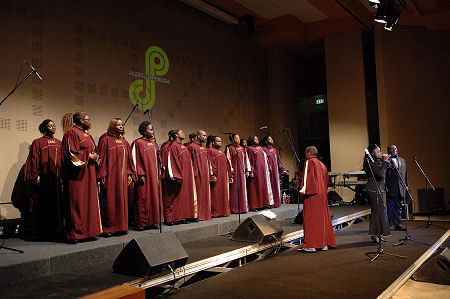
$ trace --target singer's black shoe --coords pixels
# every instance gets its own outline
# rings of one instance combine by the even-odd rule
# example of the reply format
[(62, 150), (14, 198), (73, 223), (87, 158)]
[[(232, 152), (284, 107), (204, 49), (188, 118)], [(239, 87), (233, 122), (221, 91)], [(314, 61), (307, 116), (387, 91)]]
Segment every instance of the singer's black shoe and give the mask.
[(112, 234), (110, 233), (104, 232), (100, 234), (101, 237), (108, 238), (112, 236)]
[(406, 231), (406, 228), (405, 228), (400, 225), (396, 225), (394, 229), (394, 230), (399, 231)]

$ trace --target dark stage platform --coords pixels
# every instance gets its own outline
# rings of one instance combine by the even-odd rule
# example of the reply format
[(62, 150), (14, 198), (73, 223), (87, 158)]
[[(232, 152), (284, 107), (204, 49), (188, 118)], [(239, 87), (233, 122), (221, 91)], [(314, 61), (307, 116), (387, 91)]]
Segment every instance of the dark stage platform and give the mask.
[[(385, 247), (385, 251), (409, 256), (406, 260), (383, 256), (371, 264), (365, 252), (377, 250), (375, 244), (371, 243), (367, 233), (369, 222), (365, 221), (336, 232), (338, 245), (337, 249), (311, 254), (297, 252), (296, 248), (287, 249), (275, 256), (261, 261), (246, 264), (241, 267), (172, 292), (169, 296), (176, 298), (266, 298), (284, 298), (289, 295), (298, 298), (344, 298), (355, 297), (374, 298), (382, 292), (430, 246), (412, 243), (396, 247), (392, 246), (404, 236), (404, 232), (394, 232)], [(123, 283), (132, 284), (136, 277), (117, 274), (112, 272), (112, 264), (124, 245), (133, 238), (144, 240), (159, 231), (154, 230), (143, 232), (131, 232), (125, 236), (72, 245), (49, 243), (33, 243), (12, 239), (6, 239), (8, 246), (23, 249), (26, 253), (22, 255), (0, 249), (0, 266), (9, 272), (1, 272), (3, 285), (0, 289), (0, 297), (5, 298), (55, 297), (60, 298), (74, 298), (100, 291)], [(198, 223), (169, 227), (162, 226), (164, 231), (174, 231), (181, 241), (189, 256), (186, 267), (230, 252), (237, 251), (247, 247), (249, 243), (232, 241), (221, 235), (237, 227), (237, 215)], [(277, 219), (284, 229), (284, 236), (297, 233), (302, 226), (293, 223), (293, 218), (297, 213), (297, 204), (271, 210), (278, 215)], [(345, 218), (350, 215), (367, 213), (368, 206), (343, 206), (330, 208), (335, 220)], [(431, 243), (437, 240), (445, 231), (441, 229), (430, 228), (410, 231), (414, 239)], [(58, 273), (37, 278), (45, 270), (52, 270)], [(241, 216), (242, 220), (256, 213), (249, 213)], [(43, 270), (39, 273), (39, 265), (46, 265)], [(149, 298), (153, 291), (149, 288), (147, 294)], [(441, 222), (439, 224), (450, 227), (449, 223)], [(8, 279), (9, 285), (4, 284), (4, 277)], [(29, 273), (36, 276), (29, 276), (26, 269), (31, 269)], [(424, 222), (415, 222), (411, 225), (417, 225)]]
[[(108, 238), (100, 238), (96, 241), (79, 243), (75, 245), (51, 242), (32, 242), (14, 238), (9, 238), (1, 241), (5, 241), (5, 246), (16, 249), (23, 250), (23, 254), (3, 249), (0, 250), (0, 287), (10, 284), (54, 274), (70, 272), (80, 268), (109, 262), (116, 258), (125, 245), (132, 239), (136, 239), (144, 243), (154, 234), (159, 233), (158, 228), (139, 232), (129, 231), (128, 235)], [(218, 217), (208, 221), (170, 226), (162, 226), (162, 232), (174, 232), (182, 244), (221, 235), (234, 230), (238, 224), (238, 215), (231, 215), (227, 217)], [(297, 205), (291, 204), (270, 210), (277, 214), (277, 220), (282, 220), (296, 216), (298, 209)], [(249, 216), (257, 214), (259, 212), (249, 212), (241, 215), (241, 221)], [(191, 262), (192, 258), (187, 261)]]

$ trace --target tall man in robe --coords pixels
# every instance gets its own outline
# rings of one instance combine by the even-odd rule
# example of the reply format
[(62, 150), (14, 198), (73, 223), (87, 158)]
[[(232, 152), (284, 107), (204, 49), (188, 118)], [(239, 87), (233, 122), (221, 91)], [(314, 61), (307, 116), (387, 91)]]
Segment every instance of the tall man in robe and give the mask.
[(240, 145), (240, 136), (236, 134), (231, 134), (230, 137), (231, 144), (226, 147), (225, 153), (230, 164), (233, 174), (234, 182), (230, 188), (230, 208), (232, 213), (245, 213), (249, 211), (247, 193), (246, 178), (250, 175), (251, 168), (245, 148)]
[(96, 175), (96, 165), (99, 161), (99, 157), (95, 143), (92, 137), (89, 133), (91, 126), (91, 121), (88, 114), (84, 112), (76, 112), (73, 116), (74, 126), (64, 134), (62, 142), (64, 196), (67, 206), (66, 231), (66, 236), (69, 243), (75, 244), (79, 240), (98, 236), (102, 231), (100, 217), (100, 211), (97, 184)]
[(390, 161), (390, 165), (386, 172), (386, 177), (385, 182), (387, 191), (386, 195), (387, 213), (390, 226), (394, 226), (394, 229), (402, 231), (406, 229), (401, 224), (401, 219), (403, 203), (407, 195), (408, 181), (406, 162), (404, 159), (398, 156), (398, 151), (396, 145), (389, 145), (387, 148), (388, 154), (391, 156)]
[(165, 218), (166, 224), (170, 225), (183, 223), (185, 219), (193, 220), (198, 219), (198, 215), (197, 198), (191, 156), (187, 148), (181, 143), (185, 138), (185, 134), (183, 130), (175, 129), (170, 137), (174, 141), (167, 147), (167, 155), (165, 165), (167, 165), (166, 170), (166, 186), (164, 194)]
[(203, 130), (199, 130), (193, 143), (192, 143), (187, 147), (190, 153), (192, 158), (195, 181), (196, 189), (197, 193), (198, 213), (198, 220), (211, 220), (211, 204), (210, 181), (210, 164), (208, 158), (208, 152), (207, 148), (203, 144), (205, 143), (207, 136), (206, 132)]
[(130, 185), (135, 175), (134, 168), (132, 164), (131, 149), (129, 144), (123, 136), (125, 132), (123, 122), (120, 118), (115, 118), (110, 121), (107, 132), (100, 137), (98, 149), (101, 161), (97, 174), (97, 178), (101, 181), (103, 187), (101, 194), (101, 212), (103, 232), (103, 237), (108, 237), (112, 234), (125, 234), (128, 230), (128, 185)]
[(210, 160), (212, 174), (211, 179), (211, 216), (215, 217), (220, 216), (226, 216), (230, 215), (230, 199), (229, 184), (233, 184), (233, 179), (230, 164), (224, 153), (220, 151), (222, 141), (220, 136), (214, 136), (214, 141), (210, 144), (212, 145), (208, 150), (209, 162)]
[(280, 186), (279, 173), (288, 174), (283, 165), (281, 157), (277, 149), (272, 146), (274, 142), (272, 136), (265, 136), (262, 142), (263, 148), (267, 156), (270, 172), (270, 180), (272, 189), (273, 197), (274, 204), (271, 206), (276, 208), (281, 206), (281, 193)]
[(298, 249), (308, 252), (315, 252), (316, 249), (327, 250), (329, 246), (336, 247), (336, 241), (330, 215), (327, 197), (328, 179), (328, 172), (326, 166), (317, 159), (318, 150), (313, 146), (306, 147), (305, 155), (306, 159), (304, 166), (300, 192), (303, 197), (303, 223), (304, 235), (303, 248)]
[(158, 161), (156, 144), (153, 140), (154, 134), (153, 127), (150, 121), (144, 121), (139, 126), (139, 133), (143, 136), (134, 141), (131, 146), (133, 162), (138, 179), (135, 185), (135, 193), (134, 200), (130, 207), (133, 209), (133, 221), (135, 225), (135, 230), (141, 230), (149, 228), (155, 224), (163, 221), (160, 211), (162, 210), (162, 201), (160, 195), (158, 182), (160, 167)]
[(250, 136), (247, 142), (247, 151), (252, 171), (250, 177), (248, 185), (248, 201), (250, 209), (257, 209), (271, 206), (274, 204), (271, 184), (270, 179), (270, 173), (267, 155), (261, 146), (259, 146), (259, 140), (257, 136)]

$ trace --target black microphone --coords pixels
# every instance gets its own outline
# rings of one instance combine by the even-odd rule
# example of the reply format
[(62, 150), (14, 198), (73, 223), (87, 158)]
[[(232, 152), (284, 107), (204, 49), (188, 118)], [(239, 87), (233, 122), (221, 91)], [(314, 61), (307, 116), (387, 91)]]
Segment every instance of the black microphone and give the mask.
[(269, 128), (269, 126), (264, 126), (259, 128), (260, 130), (264, 130)]
[(36, 74), (41, 81), (42, 81), (42, 78), (37, 71), (31, 64), (26, 61), (25, 61), (30, 67), (33, 71), (35, 74), (36, 72)]
[(416, 157), (413, 157), (413, 159), (416, 163), (417, 162), (416, 159)]
[(282, 128), (280, 131), (280, 133), (283, 133), (289, 129), (287, 128)]
[(236, 133), (230, 132), (225, 132), (222, 134), (228, 134), (232, 135)]

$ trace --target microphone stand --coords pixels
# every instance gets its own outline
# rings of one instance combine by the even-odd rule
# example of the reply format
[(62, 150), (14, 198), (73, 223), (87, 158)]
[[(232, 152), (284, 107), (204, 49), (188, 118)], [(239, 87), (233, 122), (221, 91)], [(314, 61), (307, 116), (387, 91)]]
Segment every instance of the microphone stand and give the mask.
[[(299, 186), (298, 182), (297, 173), (297, 162), (300, 163), (300, 160), (298, 156), (294, 145), (292, 140), (292, 136), (291, 132), (289, 128), (285, 128), (287, 129), (282, 129), (281, 131), (285, 136), (293, 152), (294, 168), (294, 178), (296, 178), (297, 184), (297, 186)], [(298, 209), (298, 214), (300, 214), (300, 201), (298, 192), (295, 192), (297, 201)], [(289, 135), (286, 133), (289, 132)]]
[[(149, 120), (152, 125), (153, 131), (154, 141), (156, 146), (157, 154), (157, 176), (158, 200), (159, 220), (159, 232), (162, 233), (162, 209), (161, 200), (162, 202), (161, 195), (161, 181), (162, 161), (161, 154), (159, 146), (156, 139), (155, 129), (152, 123), (152, 115), (151, 108), (144, 112), (144, 114), (148, 114)], [(133, 110), (137, 107), (138, 104), (136, 104), (134, 109)]]
[(385, 252), (382, 247), (382, 243), (383, 243), (381, 236), (381, 219), (380, 202), (382, 202), (381, 191), (376, 180), (372, 167), (372, 165), (366, 153), (366, 155), (365, 160), (369, 167), (371, 174), (372, 178), (373, 178), (376, 185), (376, 196), (378, 215), (377, 221), (378, 231), (378, 244), (377, 251), (375, 252), (367, 252), (366, 255), (370, 258), (371, 258), (370, 254), (375, 254), (375, 255), (370, 261), (370, 263), (376, 260), (380, 255), (385, 254), (387, 255), (405, 259), (407, 258), (406, 256), (402, 256)]
[[(426, 174), (421, 167), (416, 158), (415, 156), (413, 159), (415, 163), (424, 177), (425, 177), (425, 189), (428, 193), (429, 189), (428, 185), (430, 185), (432, 190), (434, 191), (436, 190), (434, 186), (432, 184), (430, 180)], [(428, 213), (428, 219), (426, 224), (415, 227), (414, 229), (421, 228), (421, 227), (426, 228), (433, 226), (439, 228), (446, 229), (444, 227), (432, 224), (430, 218), (430, 213)]]
[[(2, 101), (0, 102), (0, 106), (6, 101), (8, 97), (12, 95), (33, 73), (37, 73), (37, 71), (36, 69), (32, 69), (31, 73), (30, 71), (20, 82), (17, 83), (16, 81), (16, 85), (14, 87)], [(19, 77), (23, 66), (24, 62), (19, 72)]]
[(405, 237), (398, 240), (400, 241), (393, 246), (403, 245), (405, 241), (410, 241), (418, 243), (426, 244), (427, 245), (431, 245), (431, 244), (424, 242), (419, 241), (412, 239), (410, 235), (409, 234), (409, 225), (408, 227), (409, 219), (409, 202), (410, 203), (413, 202), (413, 198), (411, 194), (408, 186), (407, 186), (405, 181), (401, 175), (398, 168), (397, 167), (391, 160), (391, 163), (395, 169), (402, 185), (405, 189), (410, 199), (410, 201), (408, 202), (406, 198), (405, 199), (404, 203), (405, 207), (405, 212), (406, 216), (405, 221), (406, 226)]

